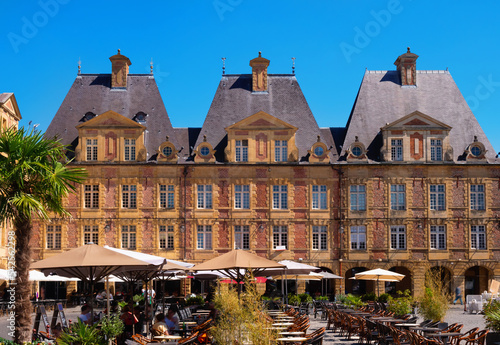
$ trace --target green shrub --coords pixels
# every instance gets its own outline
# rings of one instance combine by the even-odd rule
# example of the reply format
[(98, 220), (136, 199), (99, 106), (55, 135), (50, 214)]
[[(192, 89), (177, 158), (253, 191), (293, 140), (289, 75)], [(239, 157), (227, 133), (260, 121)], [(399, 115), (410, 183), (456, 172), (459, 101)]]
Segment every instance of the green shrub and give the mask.
[(352, 295), (353, 294), (348, 294), (347, 297), (347, 302), (346, 304), (351, 306), (355, 308), (357, 308), (361, 307), (365, 305), (361, 299), (361, 297)]
[(397, 316), (402, 316), (408, 314), (412, 312), (413, 299), (408, 289), (403, 292), (397, 291), (398, 298), (388, 297), (388, 303), (387, 310), (393, 312)]
[(378, 302), (383, 303), (387, 303), (388, 300), (390, 296), (388, 293), (383, 293), (385, 294), (380, 295), (377, 299)]
[(347, 304), (348, 300), (347, 301), (347, 296), (344, 294), (339, 294), (335, 296), (335, 301), (342, 304)]
[(72, 324), (70, 332), (63, 332), (58, 340), (58, 345), (71, 345), (75, 344), (84, 345), (100, 345), (105, 343), (103, 337), (99, 331), (96, 325), (87, 325), (78, 320), (78, 322)]
[(301, 300), (299, 296), (297, 295), (292, 294), (288, 294), (288, 303), (290, 304), (297, 305), (301, 303)]
[(364, 302), (369, 301), (375, 301), (376, 299), (377, 298), (375, 293), (374, 292), (370, 292), (370, 293), (365, 294), (361, 296), (361, 300)]
[(329, 297), (327, 296), (318, 296), (314, 299), (317, 301), (328, 301), (329, 299)]
[(312, 296), (308, 295), (310, 294), (304, 293), (302, 294), (297, 295), (299, 296), (301, 302), (312, 302), (313, 300)]
[(106, 340), (107, 339), (113, 340), (124, 332), (124, 324), (122, 320), (120, 319), (118, 315), (113, 315), (108, 318), (107, 317), (103, 318), (100, 322), (100, 330), (102, 334), (106, 336)]
[(490, 329), (492, 331), (496, 332), (500, 332), (500, 301), (494, 300), (492, 300), (486, 304), (483, 309), (486, 328)]
[(425, 319), (431, 319), (435, 321), (442, 321), (444, 318), (449, 307), (450, 295), (446, 287), (446, 283), (442, 278), (443, 275), (441, 270), (429, 270), (426, 275), (424, 294), (418, 300), (418, 313)]
[(203, 305), (205, 302), (204, 298), (200, 295), (196, 295), (198, 296), (192, 296), (186, 299), (186, 305)]

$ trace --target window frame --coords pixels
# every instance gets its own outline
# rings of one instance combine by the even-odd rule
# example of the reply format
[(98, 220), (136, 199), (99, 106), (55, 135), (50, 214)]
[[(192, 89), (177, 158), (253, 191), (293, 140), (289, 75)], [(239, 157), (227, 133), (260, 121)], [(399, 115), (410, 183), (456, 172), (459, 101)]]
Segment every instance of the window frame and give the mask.
[(99, 207), (99, 184), (90, 184), (88, 185), (84, 185), (84, 208), (87, 209), (98, 209)]
[(234, 185), (234, 208), (237, 209), (250, 209), (250, 185)]
[(311, 187), (312, 191), (311, 208), (314, 210), (327, 210), (328, 208), (328, 189), (326, 185), (312, 185)]
[(136, 139), (134, 138), (124, 138), (124, 161), (136, 161)]
[(175, 208), (175, 186), (171, 184), (159, 184), (159, 207), (165, 209), (171, 209)]
[(288, 185), (273, 185), (273, 209), (276, 210), (287, 210), (288, 208)]
[(213, 209), (213, 186), (210, 184), (205, 185), (203, 184), (198, 184), (197, 187), (197, 209)]
[(122, 249), (132, 250), (136, 250), (137, 248), (137, 229), (136, 225), (122, 225), (121, 228), (120, 241), (120, 245)]
[(286, 140), (274, 140), (275, 152), (274, 162), (287, 162), (288, 160), (288, 141)]
[(404, 184), (391, 184), (390, 189), (390, 204), (391, 210), (406, 210), (406, 185)]
[(212, 226), (210, 225), (197, 225), (197, 238), (196, 242), (197, 250), (212, 250), (213, 248), (213, 233)]
[(487, 250), (487, 239), (486, 226), (484, 225), (471, 225), (470, 240), (470, 248), (476, 250)]
[(353, 211), (366, 211), (366, 185), (362, 184), (357, 184), (355, 185), (350, 185), (349, 191), (350, 201), (350, 210)]
[(483, 184), (471, 184), (470, 187), (470, 209), (472, 210), (479, 211), (483, 211), (486, 209), (485, 205), (486, 201), (485, 194), (485, 185)]
[(431, 225), (430, 228), (430, 241), (429, 246), (431, 250), (446, 250), (447, 248), (447, 232), (446, 225)]
[(58, 250), (62, 249), (62, 226), (60, 225), (47, 225), (46, 228), (46, 249), (54, 250)]
[(401, 138), (391, 138), (391, 160), (394, 161), (403, 161), (404, 150), (402, 149), (404, 148), (403, 143), (403, 139)]
[(312, 250), (323, 251), (329, 250), (328, 249), (328, 227), (324, 225), (320, 225), (322, 226), (312, 226)]
[(247, 225), (234, 225), (234, 249), (249, 250), (250, 248), (250, 227)]
[(390, 227), (390, 244), (391, 250), (405, 250), (407, 249), (407, 245), (406, 226), (402, 225), (393, 225), (391, 226)]
[[(446, 185), (444, 184), (431, 184), (429, 187), (429, 206), (430, 210), (437, 211), (442, 211), (446, 210)], [(442, 190), (440, 190), (441, 188), (442, 186)]]
[(122, 208), (127, 209), (137, 209), (137, 185), (131, 184), (123, 184), (122, 187)]
[(366, 251), (367, 249), (367, 230), (365, 225), (352, 225), (354, 226), (350, 226), (350, 250), (357, 251)]
[(278, 246), (284, 246), (286, 251), (287, 248), (288, 250), (288, 226), (284, 225), (274, 225), (273, 228), (273, 249), (276, 250)]
[(98, 139), (96, 138), (87, 138), (86, 141), (86, 161), (97, 161), (98, 159)]
[(158, 242), (158, 248), (164, 250), (173, 250), (175, 247), (175, 235), (174, 226), (172, 225), (160, 225), (158, 229), (158, 235), (159, 233)]
[(434, 138), (435, 139), (430, 139), (430, 153), (431, 151), (430, 160), (433, 161), (443, 161), (443, 141), (442, 139)]
[(84, 225), (83, 234), (83, 244), (85, 245), (91, 242), (97, 245), (99, 245), (99, 226), (97, 225)]
[(242, 140), (235, 140), (235, 161), (238, 162), (248, 162), (248, 141), (249, 140), (246, 139)]

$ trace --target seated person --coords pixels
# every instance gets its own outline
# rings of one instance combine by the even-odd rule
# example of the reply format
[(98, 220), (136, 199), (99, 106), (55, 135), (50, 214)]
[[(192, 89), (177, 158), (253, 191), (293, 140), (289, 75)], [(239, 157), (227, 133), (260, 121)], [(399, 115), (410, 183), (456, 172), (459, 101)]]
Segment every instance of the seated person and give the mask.
[(167, 313), (165, 320), (164, 320), (167, 326), (169, 331), (171, 331), (175, 329), (179, 329), (179, 321), (176, 315), (176, 311), (172, 308), (170, 308)]
[(168, 328), (165, 322), (165, 315), (162, 313), (158, 313), (155, 318), (155, 322), (152, 327), (152, 332), (153, 336), (169, 335)]
[(133, 334), (134, 324), (138, 323), (139, 320), (137, 318), (133, 313), (131, 308), (128, 305), (123, 308), (123, 312), (120, 318), (123, 322), (125, 327), (125, 332), (127, 336), (129, 336)]
[(78, 317), (79, 320), (83, 323), (88, 325), (92, 325), (91, 314), (91, 307), (87, 305), (83, 305), (81, 308), (81, 313)]

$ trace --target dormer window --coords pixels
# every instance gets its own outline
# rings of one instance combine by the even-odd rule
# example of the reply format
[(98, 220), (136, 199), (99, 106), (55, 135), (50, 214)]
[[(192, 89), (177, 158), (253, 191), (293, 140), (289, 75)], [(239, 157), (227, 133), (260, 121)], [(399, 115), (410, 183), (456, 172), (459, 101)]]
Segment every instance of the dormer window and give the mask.
[(206, 146), (202, 147), (200, 150), (200, 154), (203, 156), (208, 156), (210, 153), (210, 149)]
[(471, 154), (476, 157), (478, 157), (482, 152), (481, 148), (478, 146), (472, 146), (471, 150)]
[(316, 148), (315, 146), (314, 153), (317, 157), (321, 157), (324, 153), (324, 148), (321, 146), (317, 146)]
[(288, 159), (288, 142), (285, 140), (275, 140), (275, 161), (278, 162), (286, 162)]
[(83, 120), (83, 122), (87, 121), (95, 117), (96, 115), (92, 112), (88, 112), (84, 115)]
[(133, 120), (139, 123), (144, 124), (146, 121), (147, 114), (146, 114), (143, 112), (139, 112), (134, 116)]
[(171, 156), (173, 152), (172, 147), (168, 146), (164, 147), (162, 152), (167, 158)]
[(482, 142), (478, 141), (477, 136), (474, 136), (474, 140), (468, 147), (465, 152), (466, 158), (467, 161), (476, 162), (480, 161), (485, 160), (485, 158), (486, 150), (484, 145)]
[(124, 160), (127, 161), (135, 161), (136, 159), (136, 140), (134, 139), (124, 139)]
[(235, 143), (235, 158), (236, 162), (248, 162), (248, 140), (236, 140)]
[(431, 139), (431, 161), (441, 161), (443, 160), (442, 155), (442, 140), (440, 139)]
[(353, 146), (351, 152), (353, 156), (357, 157), (361, 156), (363, 152), (361, 147), (359, 146)]
[(392, 161), (403, 161), (403, 140), (401, 139), (391, 139), (391, 157)]

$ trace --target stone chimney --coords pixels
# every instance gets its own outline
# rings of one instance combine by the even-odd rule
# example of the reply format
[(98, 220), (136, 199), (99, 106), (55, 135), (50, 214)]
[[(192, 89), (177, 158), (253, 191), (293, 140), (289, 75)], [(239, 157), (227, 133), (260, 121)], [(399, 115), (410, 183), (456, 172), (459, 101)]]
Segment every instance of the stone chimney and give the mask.
[(259, 92), (268, 91), (267, 69), (268, 65), (269, 67), (270, 60), (261, 57), (261, 52), (259, 52), (259, 56), (249, 61), (252, 68), (252, 92)]
[(120, 49), (118, 49), (118, 53), (115, 55), (109, 58), (112, 64), (111, 85), (112, 88), (127, 88), (127, 78), (129, 71), (129, 67), (131, 64), (130, 60), (125, 56), (120, 54)]
[(416, 61), (419, 56), (410, 52), (410, 47), (408, 47), (406, 53), (399, 56), (394, 63), (397, 67), (397, 71), (400, 71), (401, 83), (402, 86), (417, 86), (416, 75)]

